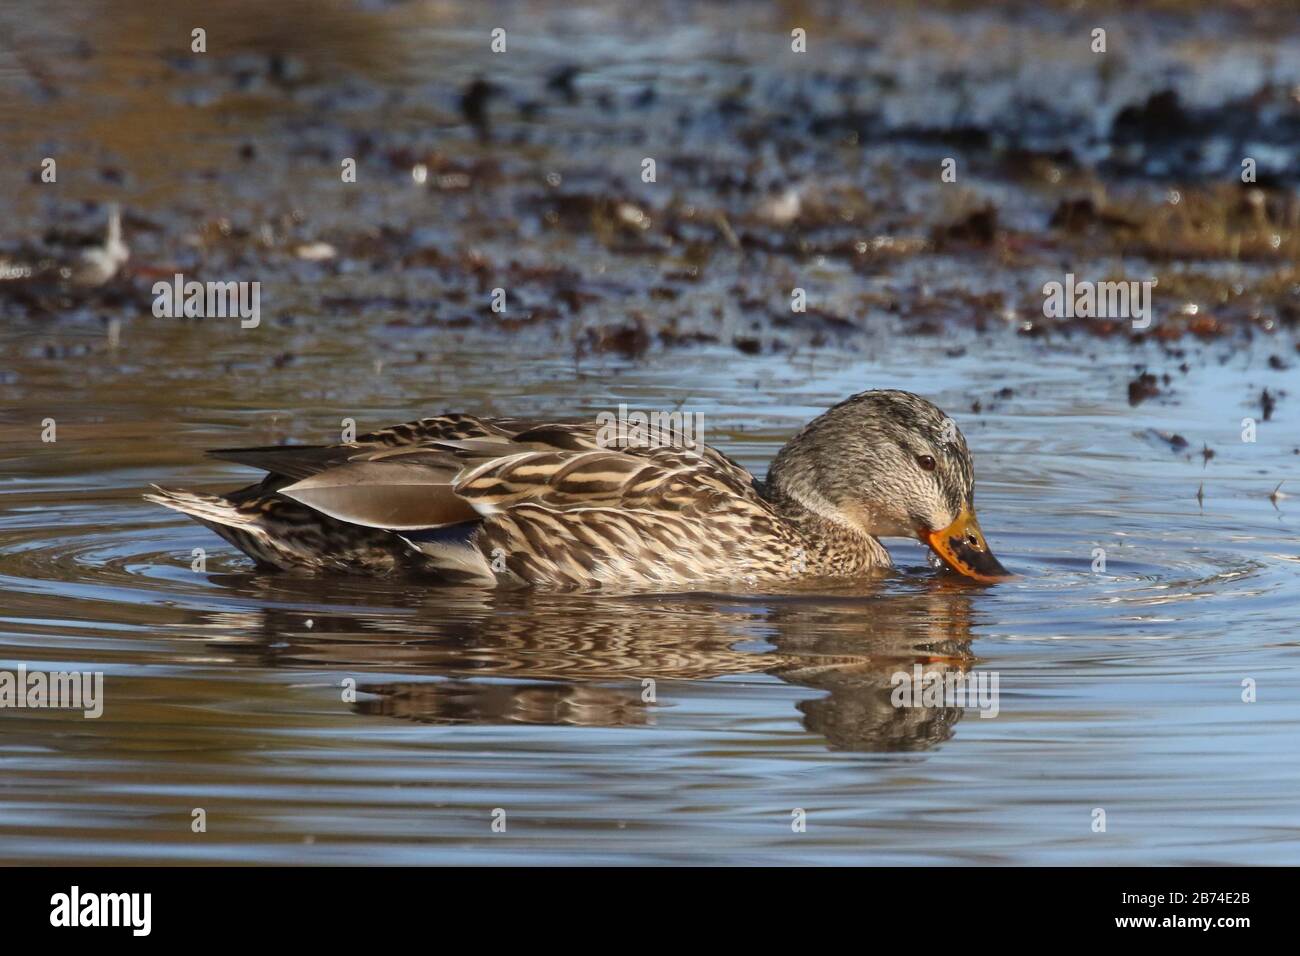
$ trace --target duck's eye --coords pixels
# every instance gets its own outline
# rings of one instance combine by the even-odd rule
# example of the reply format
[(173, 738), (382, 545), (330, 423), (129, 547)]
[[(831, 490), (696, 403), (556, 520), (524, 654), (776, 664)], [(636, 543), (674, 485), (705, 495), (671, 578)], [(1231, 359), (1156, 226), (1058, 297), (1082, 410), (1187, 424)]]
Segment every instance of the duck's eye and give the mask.
[(920, 467), (927, 472), (936, 470), (936, 461), (932, 456), (926, 455), (917, 456), (917, 462)]

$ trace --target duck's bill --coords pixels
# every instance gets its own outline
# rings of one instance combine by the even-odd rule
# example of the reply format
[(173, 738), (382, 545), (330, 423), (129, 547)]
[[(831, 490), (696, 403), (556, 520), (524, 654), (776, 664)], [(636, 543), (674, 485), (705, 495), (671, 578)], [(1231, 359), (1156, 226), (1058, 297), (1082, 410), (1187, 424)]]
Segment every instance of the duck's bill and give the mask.
[(924, 531), (922, 535), (923, 540), (949, 569), (961, 575), (982, 582), (991, 583), (1013, 577), (992, 553), (972, 509), (966, 508), (950, 526), (937, 531)]

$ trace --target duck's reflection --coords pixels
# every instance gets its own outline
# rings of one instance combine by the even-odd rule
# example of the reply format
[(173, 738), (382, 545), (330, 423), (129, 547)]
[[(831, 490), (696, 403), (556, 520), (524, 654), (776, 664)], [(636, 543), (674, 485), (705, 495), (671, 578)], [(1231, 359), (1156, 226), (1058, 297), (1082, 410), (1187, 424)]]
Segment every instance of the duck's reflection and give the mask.
[(448, 681), (393, 682), (362, 684), (360, 690), (374, 697), (356, 702), (356, 710), (361, 713), (412, 720), (427, 723), (461, 723), (484, 724), (512, 723), (601, 727), (643, 726), (652, 723), (649, 708), (653, 705), (628, 688), (576, 683), (503, 684), (481, 683), (453, 679)]
[[(950, 738), (963, 710), (948, 706), (894, 706), (894, 674), (921, 664), (927, 673), (964, 672), (973, 661), (970, 646), (973, 611), (968, 587), (940, 580), (906, 585), (882, 584), (868, 591), (735, 597), (718, 595), (626, 596), (485, 592), (330, 593), (330, 608), (318, 614), (276, 609), (292, 597), (300, 605), (307, 585), (277, 577), (232, 578), (223, 582), (258, 596), (257, 640), (244, 648), (269, 666), (336, 669), (358, 679), (354, 709), (361, 713), (428, 723), (523, 724), (610, 727), (653, 725), (689, 682), (729, 676), (767, 675), (826, 694), (797, 704), (806, 730), (821, 735), (833, 749), (864, 751), (920, 750)], [(253, 622), (238, 611), (245, 634)], [(411, 673), (410, 679), (389, 679), (394, 672)]]

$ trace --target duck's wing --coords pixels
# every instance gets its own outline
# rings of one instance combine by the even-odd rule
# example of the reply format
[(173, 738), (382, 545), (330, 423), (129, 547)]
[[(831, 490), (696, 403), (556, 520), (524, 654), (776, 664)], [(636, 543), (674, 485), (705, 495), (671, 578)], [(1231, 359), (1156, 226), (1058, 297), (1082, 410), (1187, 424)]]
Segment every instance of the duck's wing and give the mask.
[(653, 427), (642, 431), (634, 445), (611, 445), (597, 422), (543, 422), (450, 415), (406, 423), (361, 436), (355, 442), (333, 446), (279, 446), (211, 451), (212, 456), (258, 467), (293, 481), (278, 488), (278, 493), (338, 519), (360, 525), (398, 531), (437, 528), (514, 511), (524, 505), (555, 512), (597, 508), (698, 517), (739, 503), (766, 512), (749, 472), (709, 446), (687, 447), (682, 435)]
[(588, 426), (545, 427), (518, 434), (515, 441), (529, 450), (481, 461), (459, 475), (452, 490), (483, 517), (476, 539), (476, 546), (500, 576), (555, 587), (691, 587), (722, 578), (738, 578), (764, 563), (788, 564), (791, 533), (758, 492), (751, 474), (712, 448), (641, 445), (612, 447), (602, 444), (600, 431)]
[(424, 446), (443, 440), (485, 440), (507, 443), (516, 433), (527, 429), (531, 423), (512, 419), (482, 419), (475, 416), (452, 414), (426, 418), (392, 426), (362, 435), (352, 442), (332, 445), (279, 445), (209, 450), (207, 456), (257, 468), (274, 475), (297, 479), (303, 479), (332, 467), (359, 460), (366, 460), (371, 456), (386, 450)]

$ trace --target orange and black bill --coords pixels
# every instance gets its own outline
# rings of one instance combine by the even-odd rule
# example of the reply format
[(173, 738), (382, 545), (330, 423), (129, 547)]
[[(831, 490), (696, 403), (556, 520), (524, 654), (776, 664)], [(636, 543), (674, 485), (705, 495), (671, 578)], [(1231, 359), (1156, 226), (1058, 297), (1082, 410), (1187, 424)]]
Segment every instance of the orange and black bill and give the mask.
[(956, 520), (946, 528), (937, 531), (923, 530), (921, 537), (948, 568), (964, 576), (982, 582), (990, 583), (1013, 577), (991, 552), (974, 512), (969, 508), (963, 508)]

